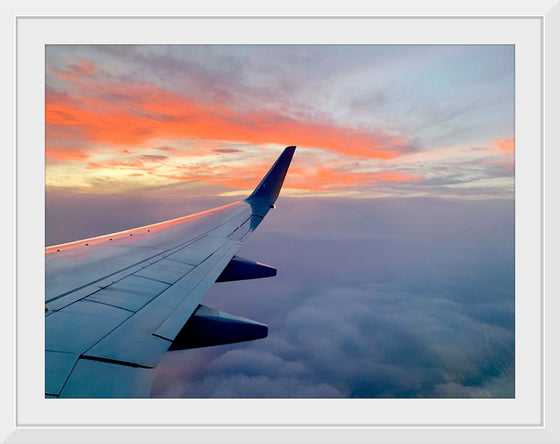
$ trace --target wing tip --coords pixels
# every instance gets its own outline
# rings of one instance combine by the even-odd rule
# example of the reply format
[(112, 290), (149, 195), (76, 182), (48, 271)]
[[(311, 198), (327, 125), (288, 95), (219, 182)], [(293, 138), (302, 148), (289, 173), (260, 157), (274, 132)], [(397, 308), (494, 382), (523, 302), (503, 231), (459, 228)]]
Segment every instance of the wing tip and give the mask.
[(263, 205), (269, 207), (276, 201), (281, 189), (287, 172), (296, 149), (296, 145), (292, 145), (285, 148), (259, 184), (252, 193), (246, 200), (248, 203), (259, 203), (258, 207)]
[(293, 146), (287, 146), (283, 151), (281, 155), (281, 156), (286, 155), (290, 155), (290, 161), (293, 154), (294, 154), (297, 147), (296, 145), (291, 145)]

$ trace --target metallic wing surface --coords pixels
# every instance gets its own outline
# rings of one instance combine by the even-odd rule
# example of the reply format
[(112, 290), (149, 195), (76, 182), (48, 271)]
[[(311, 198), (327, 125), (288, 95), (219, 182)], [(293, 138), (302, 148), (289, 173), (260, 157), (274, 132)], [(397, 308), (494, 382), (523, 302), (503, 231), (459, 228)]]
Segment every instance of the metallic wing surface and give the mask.
[(45, 397), (111, 397), (120, 398), (149, 396), (155, 367), (167, 351), (238, 342), (266, 337), (268, 330), (265, 325), (248, 319), (214, 310), (200, 303), (214, 282), (218, 282), (275, 276), (276, 269), (235, 255), (242, 242), (259, 224), (274, 205), (295, 150), (293, 145), (285, 149), (252, 194), (245, 200), (200, 213), (138, 228), (45, 248)]

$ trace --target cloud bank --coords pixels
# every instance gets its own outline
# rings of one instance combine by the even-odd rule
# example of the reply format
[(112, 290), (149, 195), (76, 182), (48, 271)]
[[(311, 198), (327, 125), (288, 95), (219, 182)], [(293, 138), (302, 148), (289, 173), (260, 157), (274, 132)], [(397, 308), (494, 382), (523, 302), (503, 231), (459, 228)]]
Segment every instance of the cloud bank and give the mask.
[[(201, 349), (168, 353), (158, 368), (152, 395), (158, 397), (514, 397), (514, 208), (512, 200), (469, 201), (445, 199), (283, 199), (241, 248), (240, 255), (278, 267), (277, 278), (216, 284), (202, 302), (208, 306), (261, 321), (269, 325), (269, 337), (259, 341)], [(225, 202), (205, 199), (157, 200), (147, 196), (100, 198), (96, 201), (68, 196), (47, 202), (47, 237), (62, 242), (61, 231), (71, 237), (71, 229), (97, 212), (100, 216), (89, 225), (102, 232), (127, 228), (210, 207)], [(54, 215), (63, 213), (68, 217), (56, 220)]]
[(354, 200), (320, 199), (307, 201), (283, 199), (277, 212), (270, 215), (242, 248), (240, 254), (278, 267), (278, 276), (274, 279), (215, 285), (204, 301), (207, 305), (268, 323), (269, 338), (250, 343), (168, 353), (162, 362), (154, 385), (153, 396), (160, 397), (453, 397), (513, 397), (515, 384), (513, 205), (512, 201), (467, 202), (425, 199)]

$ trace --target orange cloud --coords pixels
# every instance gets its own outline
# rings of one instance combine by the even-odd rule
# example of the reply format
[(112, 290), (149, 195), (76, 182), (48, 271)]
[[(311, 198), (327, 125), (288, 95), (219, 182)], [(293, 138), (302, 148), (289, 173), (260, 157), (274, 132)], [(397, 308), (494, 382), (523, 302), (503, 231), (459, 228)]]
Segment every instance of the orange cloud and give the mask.
[(47, 147), (45, 153), (47, 160), (70, 161), (82, 161), (90, 157), (88, 154), (84, 153), (78, 149), (74, 148), (62, 147)]
[(145, 165), (142, 161), (138, 160), (122, 161), (110, 160), (106, 160), (102, 162), (88, 162), (85, 167), (87, 169), (125, 169), (138, 171), (138, 170), (147, 172), (149, 173), (158, 168), (159, 168), (159, 165), (155, 165), (149, 166)]
[(408, 147), (407, 139), (369, 130), (338, 126), (332, 122), (302, 121), (270, 111), (256, 111), (241, 113), (223, 107), (213, 106), (200, 106), (183, 97), (149, 86), (131, 84), (107, 87), (101, 86), (98, 97), (86, 94), (74, 97), (52, 92), (47, 94), (45, 113), (48, 137), (56, 139), (75, 139), (85, 143), (97, 143), (132, 146), (141, 144), (153, 138), (181, 138), (239, 142), (257, 145), (270, 143), (284, 145), (295, 144), (306, 147), (317, 147), (351, 156), (386, 159), (395, 158)]
[(320, 191), (338, 189), (353, 188), (367, 186), (372, 186), (378, 182), (417, 182), (421, 179), (416, 176), (397, 173), (364, 173), (348, 171), (338, 171), (334, 169), (324, 167), (320, 167), (312, 171), (305, 171), (297, 168), (293, 170), (288, 178), (286, 186), (295, 189), (314, 191)]
[(514, 139), (509, 139), (507, 140), (497, 140), (492, 142), (492, 145), (498, 148), (500, 151), (505, 152), (514, 152), (515, 148), (515, 143)]
[(416, 182), (421, 179), (417, 176), (408, 174), (392, 173), (379, 173), (374, 175), (375, 180), (386, 182)]

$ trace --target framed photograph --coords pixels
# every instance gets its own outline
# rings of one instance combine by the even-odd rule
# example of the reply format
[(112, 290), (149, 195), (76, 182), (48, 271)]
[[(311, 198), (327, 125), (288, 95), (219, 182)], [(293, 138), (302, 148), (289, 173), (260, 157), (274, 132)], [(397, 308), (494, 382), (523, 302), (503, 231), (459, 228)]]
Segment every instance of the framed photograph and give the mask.
[[(6, 253), (11, 285), (2, 322), (5, 352), (2, 442), (308, 442), (560, 442), (560, 352), (558, 319), (559, 201), (560, 3), (539, 1), (527, 6), (421, 4), (377, 5), (349, 8), (328, 4), (312, 12), (301, 5), (282, 6), (273, 14), (254, 3), (208, 9), (200, 5), (167, 10), (141, 3), (132, 15), (115, 6), (84, 11), (60, 3), (47, 14), (37, 5), (22, 9), (14, 3), (5, 18), (5, 48), (15, 67), (4, 75), (9, 90), (4, 119), (12, 122), (13, 144), (2, 181), (15, 216), (4, 221), (14, 235)], [(207, 270), (201, 265), (210, 257), (193, 241), (200, 261), (178, 257), (182, 249), (164, 251), (165, 267), (135, 267), (137, 263), (156, 264), (150, 239), (185, 222), (184, 215), (201, 212), (204, 223), (237, 200), (250, 214), (235, 226), (237, 211), (217, 228), (249, 260), (257, 277), (228, 277), (225, 271), (244, 260), (231, 248)], [(192, 285), (199, 298), (183, 322), (175, 312), (151, 312), (157, 345), (122, 336), (114, 317), (142, 319), (141, 311), (184, 278), (179, 264), (207, 277)], [(123, 277), (109, 270), (115, 259), (101, 248), (111, 243), (132, 278), (148, 280), (155, 296), (140, 303), (114, 284)], [(240, 340), (263, 338), (261, 322), (268, 324), (267, 339), (235, 343), (220, 333), (228, 321), (261, 330)], [(198, 313), (196, 336), (212, 330), (211, 341), (178, 340)], [(83, 338), (90, 322), (104, 324), (102, 338)], [(49, 255), (61, 257), (78, 245), (63, 267), (50, 266)], [(55, 275), (82, 262), (84, 266), (62, 282)], [(275, 279), (251, 279), (274, 274), (261, 261), (279, 269)], [(106, 345), (102, 340), (118, 333), (119, 340)], [(95, 267), (102, 267), (102, 278), (91, 277)], [(151, 346), (163, 348), (154, 362)], [(93, 293), (79, 279), (98, 285)], [(67, 283), (78, 296), (68, 300)], [(73, 348), (73, 340), (86, 344), (84, 350)], [(246, 225), (248, 232), (235, 238), (235, 232)], [(179, 298), (174, 306), (193, 305)], [(84, 318), (84, 306), (96, 308)], [(248, 241), (244, 237), (262, 223)]]

